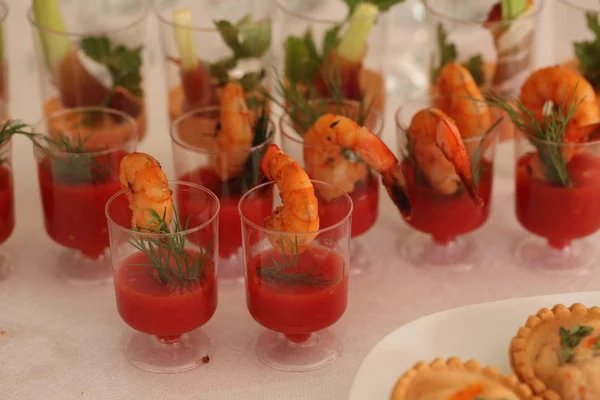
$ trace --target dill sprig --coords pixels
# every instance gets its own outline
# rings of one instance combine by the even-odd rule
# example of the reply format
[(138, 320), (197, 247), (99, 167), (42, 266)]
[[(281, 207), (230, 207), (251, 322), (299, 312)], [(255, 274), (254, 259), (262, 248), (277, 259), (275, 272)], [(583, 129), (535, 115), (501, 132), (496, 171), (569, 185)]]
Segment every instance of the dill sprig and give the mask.
[(475, 184), (478, 184), (481, 178), (483, 172), (484, 166), (482, 162), (483, 156), (482, 152), (483, 150), (483, 146), (486, 140), (500, 123), (503, 121), (504, 117), (500, 117), (483, 135), (476, 148), (471, 155), (470, 159), (473, 178)]
[[(562, 152), (567, 125), (581, 103), (583, 99), (576, 100), (574, 94), (570, 102), (566, 105), (567, 88), (560, 105), (555, 105), (551, 111), (544, 116), (544, 123), (539, 123), (532, 112), (525, 107), (519, 100), (515, 100), (517, 109), (514, 109), (508, 101), (496, 92), (491, 92), (485, 96), (488, 105), (498, 108), (506, 112), (514, 125), (525, 134), (529, 141), (537, 148), (540, 159), (544, 165), (546, 178), (552, 183), (566, 188), (571, 184), (567, 165), (567, 161)], [(573, 90), (573, 94), (577, 91), (577, 83)]]
[[(342, 268), (342, 271), (340, 275), (334, 278), (326, 278), (318, 276), (317, 271), (321, 267), (317, 266), (307, 271), (299, 273), (285, 273), (287, 268), (298, 266), (299, 256), (300, 254), (297, 234), (295, 237), (295, 244), (288, 236), (280, 235), (282, 260), (278, 262), (275, 257), (271, 257), (273, 266), (261, 266), (256, 269), (258, 275), (267, 282), (282, 290), (281, 284), (291, 285), (295, 286), (300, 285), (309, 285), (315, 288), (324, 289), (332, 286), (341, 280), (345, 272), (345, 264)], [(290, 254), (286, 255), (286, 247), (290, 249)]]
[(189, 216), (183, 228), (180, 222), (175, 206), (173, 206), (172, 230), (166, 220), (166, 209), (162, 216), (154, 210), (150, 210), (154, 221), (147, 227), (135, 227), (134, 231), (162, 235), (155, 238), (144, 236), (139, 238), (133, 237), (128, 241), (132, 246), (141, 252), (148, 258), (148, 262), (137, 264), (129, 264), (135, 266), (145, 267), (149, 270), (136, 272), (149, 274), (162, 284), (176, 284), (187, 289), (189, 284), (199, 282), (206, 274), (208, 265), (213, 253), (213, 246), (211, 242), (206, 249), (198, 251), (196, 257), (186, 250), (187, 234), (183, 233), (188, 230)]
[[(27, 125), (18, 120), (6, 120), (3, 124), (0, 130), (0, 147), (6, 143), (12, 136), (19, 134), (25, 135), (27, 138), (32, 136), (31, 132), (25, 130)], [(8, 165), (8, 158), (2, 157), (2, 154), (0, 154), (0, 166), (4, 165)]]

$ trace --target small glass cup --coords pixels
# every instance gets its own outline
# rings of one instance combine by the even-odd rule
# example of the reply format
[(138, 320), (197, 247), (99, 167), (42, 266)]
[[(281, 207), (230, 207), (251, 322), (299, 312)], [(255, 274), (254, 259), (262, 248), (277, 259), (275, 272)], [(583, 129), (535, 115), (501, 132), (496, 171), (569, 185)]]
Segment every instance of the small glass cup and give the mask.
[[(6, 241), (12, 233), (15, 225), (14, 196), (13, 176), (11, 162), (12, 162), (11, 141), (10, 139), (0, 145), (0, 245)], [(9, 256), (3, 252), (0, 252), (0, 281), (4, 280), (10, 272), (11, 266)]]
[[(325, 329), (334, 324), (345, 312), (348, 294), (349, 250), (351, 228), (352, 200), (346, 193), (326, 183), (312, 180), (315, 190), (339, 191), (335, 208), (328, 204), (331, 219), (320, 223), (319, 231), (299, 233), (273, 231), (264, 227), (264, 218), (258, 218), (253, 211), (253, 197), (262, 195), (262, 191), (269, 187), (278, 194), (275, 182), (267, 182), (248, 191), (240, 200), (239, 207), (242, 223), (244, 258), (246, 269), (246, 294), (248, 310), (254, 319), (268, 330), (262, 333), (257, 340), (256, 349), (258, 359), (269, 367), (284, 371), (306, 371), (319, 369), (335, 361), (341, 353), (342, 345), (334, 335)], [(314, 237), (306, 248), (304, 243)], [(281, 205), (278, 200), (273, 209)]]
[(43, 119), (34, 126), (33, 131), (41, 136), (34, 138), (34, 155), (36, 159), (45, 228), (51, 239), (68, 250), (61, 255), (58, 262), (64, 279), (75, 285), (87, 285), (106, 282), (110, 277), (110, 261), (107, 256), (109, 245), (108, 225), (104, 216), (104, 207), (109, 198), (120, 189), (119, 172), (121, 158), (136, 150), (138, 129), (135, 120), (126, 114), (115, 110), (91, 107), (70, 109), (58, 111)]
[(400, 247), (404, 258), (417, 267), (446, 270), (469, 270), (480, 262), (483, 256), (478, 244), (469, 233), (478, 229), (488, 220), (491, 206), (497, 126), (486, 135), (462, 139), (470, 160), (478, 195), (484, 202), (483, 206), (477, 205), (465, 190), (462, 184), (458, 185), (455, 192), (450, 194), (440, 192), (432, 187), (417, 165), (412, 150), (409, 145), (408, 134), (413, 116), (420, 110), (435, 106), (437, 97), (430, 98), (409, 102), (398, 109), (395, 116), (398, 141), (398, 150), (402, 157), (402, 168), (407, 181), (408, 194), (411, 201), (412, 211), (410, 219), (405, 221), (415, 230), (402, 243)]
[[(350, 276), (368, 273), (378, 265), (374, 250), (360, 237), (370, 230), (376, 222), (379, 212), (379, 197), (380, 177), (376, 175), (364, 164), (364, 176), (353, 184), (354, 190), (348, 193), (353, 201), (353, 213), (351, 235)], [(344, 150), (337, 146), (322, 147), (324, 146), (307, 145), (303, 140), (304, 130), (294, 123), (288, 114), (284, 114), (280, 119), (279, 124), (284, 152), (297, 161), (309, 174), (311, 178), (326, 181), (330, 174), (326, 171), (314, 170), (306, 167), (305, 153), (322, 153), (324, 157), (334, 154), (338, 154)], [(321, 110), (346, 116), (356, 121), (362, 112), (358, 102), (346, 100), (340, 103), (330, 99), (315, 99), (309, 103), (312, 110)], [(380, 137), (382, 133), (384, 124), (380, 112), (371, 109), (365, 116), (364, 126)], [(321, 220), (327, 221), (330, 215), (329, 207), (338, 207), (335, 201), (330, 204), (323, 198), (320, 214)], [(357, 159), (339, 167), (354, 171), (361, 160)], [(341, 182), (328, 181), (335, 186), (339, 186)], [(353, 179), (349, 177), (345, 184), (353, 183)]]
[[(323, 54), (323, 44), (329, 31), (329, 38), (334, 29), (339, 29), (340, 37), (344, 35), (348, 28), (348, 8), (346, 2), (339, 0), (323, 0), (317, 3), (313, 7), (307, 8), (305, 2), (293, 0), (276, 0), (279, 11), (276, 32), (281, 41), (274, 47), (277, 69), (282, 79), (295, 84), (296, 88), (310, 98), (326, 98), (333, 97), (328, 86), (323, 82), (331, 73), (331, 69), (324, 70), (323, 65), (315, 71), (309, 81), (302, 75), (306, 74), (305, 68), (292, 61), (286, 62), (286, 43), (291, 37), (302, 38), (311, 34), (315, 44), (316, 50), (322, 59), (330, 59), (333, 53)], [(364, 93), (365, 99), (373, 103), (373, 108), (381, 113), (385, 111), (386, 84), (384, 72), (386, 21), (380, 13), (370, 33), (362, 59), (358, 62), (344, 67), (348, 73), (347, 78), (341, 73), (341, 89), (344, 99), (359, 101), (361, 92)]]
[[(584, 274), (592, 267), (595, 255), (593, 244), (583, 239), (600, 230), (600, 171), (600, 144), (596, 142), (570, 144), (550, 142), (521, 134), (515, 139), (516, 159), (516, 191), (515, 202), (517, 219), (524, 228), (536, 236), (531, 235), (519, 241), (516, 248), (516, 257), (524, 266), (540, 271), (562, 274)], [(567, 159), (565, 164), (549, 162), (547, 161), (560, 158)], [(556, 166), (549, 169), (548, 165)], [(540, 154), (544, 155), (543, 162)]]
[(591, 54), (595, 57), (597, 53), (596, 45), (594, 43), (596, 36), (594, 32), (589, 28), (588, 20), (594, 20), (598, 21), (600, 17), (600, 2), (593, 0), (558, 0), (555, 5), (555, 9), (556, 15), (561, 15), (556, 20), (556, 28), (555, 32), (561, 32), (555, 36), (555, 54), (556, 62), (564, 66), (572, 68), (582, 74), (594, 87), (598, 96), (600, 93), (600, 70), (595, 65), (587, 66), (582, 66), (579, 60), (578, 52), (587, 55)]
[[(171, 128), (171, 136), (175, 173), (178, 180), (202, 185), (216, 194), (220, 202), (219, 225), (219, 276), (220, 282), (227, 283), (243, 282), (244, 272), (242, 250), (242, 237), (240, 217), (238, 211), (238, 204), (242, 195), (255, 186), (266, 180), (260, 169), (260, 161), (269, 144), (273, 143), (275, 127), (269, 120), (271, 134), (261, 143), (250, 148), (234, 152), (222, 152), (217, 149), (215, 133), (220, 111), (220, 107), (209, 107), (188, 112), (175, 120)], [(273, 199), (272, 187), (269, 186), (252, 198), (253, 206), (250, 212), (256, 213), (255, 218), (262, 219), (271, 214)], [(234, 166), (240, 158), (245, 159), (245, 166), (241, 174), (223, 180), (217, 170), (228, 169), (229, 165)], [(197, 205), (191, 202), (185, 205), (191, 209)]]
[[(27, 16), (32, 29), (43, 107), (43, 115), (48, 116), (56, 112), (81, 107), (106, 107), (126, 114), (137, 121), (140, 140), (146, 135), (146, 116), (144, 96), (144, 68), (143, 57), (146, 35), (146, 19), (149, 9), (149, 2), (145, 0), (130, 0), (126, 2), (95, 2), (59, 1), (62, 20), (53, 19), (52, 23), (57, 24), (64, 21), (65, 31), (58, 30), (56, 26), (49, 26), (47, 21), (37, 21), (33, 7), (29, 9)], [(45, 15), (55, 15), (46, 9)]]
[[(222, 85), (230, 79), (238, 79), (243, 87), (247, 97), (262, 99), (261, 89), (268, 89), (267, 74), (272, 35), (271, 19), (274, 7), (272, 0), (224, 0), (220, 1), (208, 0), (157, 0), (153, 8), (158, 19), (165, 72), (169, 118), (171, 122), (193, 109), (218, 105)], [(191, 16), (191, 26), (183, 26), (174, 19), (174, 12), (189, 9)], [(187, 43), (186, 55), (182, 57), (181, 51), (176, 39), (176, 32), (192, 41)], [(184, 65), (183, 60), (193, 65), (189, 66)], [(234, 27), (241, 22), (241, 26)]]
[[(138, 230), (131, 229), (131, 211), (124, 191), (118, 191), (106, 204), (105, 212), (109, 227), (114, 282), (118, 312), (125, 323), (136, 331), (129, 340), (125, 353), (129, 361), (138, 368), (155, 373), (177, 373), (195, 368), (205, 363), (212, 346), (210, 338), (198, 329), (207, 323), (216, 312), (218, 293), (217, 279), (218, 225), (219, 201), (213, 193), (199, 185), (171, 180), (168, 185), (173, 191), (174, 205), (179, 204), (173, 212), (169, 233), (142, 233)], [(196, 208), (193, 213), (180, 206), (189, 201), (205, 204), (203, 209)], [(175, 226), (177, 219), (180, 225), (179, 230)]]

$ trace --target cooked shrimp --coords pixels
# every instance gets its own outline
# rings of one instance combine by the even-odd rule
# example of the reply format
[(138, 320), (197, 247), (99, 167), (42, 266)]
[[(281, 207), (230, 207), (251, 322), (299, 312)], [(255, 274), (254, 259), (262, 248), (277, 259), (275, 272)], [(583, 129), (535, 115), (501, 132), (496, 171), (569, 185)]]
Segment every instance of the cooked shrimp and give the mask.
[(244, 99), (244, 93), (242, 87), (237, 83), (229, 82), (224, 88), (221, 94), (220, 117), (220, 130), (217, 136), (217, 148), (220, 152), (228, 154), (218, 154), (216, 162), (216, 171), (222, 180), (228, 180), (240, 174), (249, 156), (249, 152), (245, 151), (251, 148), (254, 138), (253, 126), (248, 108)]
[(550, 101), (555, 107), (559, 107), (565, 116), (568, 112), (568, 106), (579, 104), (568, 123), (565, 141), (570, 142), (578, 142), (584, 139), (581, 135), (586, 131), (577, 128), (596, 123), (600, 121), (600, 110), (596, 101), (596, 97), (593, 87), (583, 76), (568, 68), (560, 66), (554, 66), (537, 70), (530, 75), (521, 88), (520, 100), (523, 106), (533, 114), (539, 124), (543, 124), (545, 120), (545, 107)]
[(462, 137), (467, 138), (475, 137), (484, 135), (491, 126), (493, 117), (491, 111), (484, 98), (480, 90), (469, 71), (464, 67), (457, 63), (450, 63), (445, 65), (439, 74), (435, 84), (436, 100), (436, 107), (455, 120), (456, 125)]
[(454, 120), (438, 109), (434, 108), (420, 110), (413, 118), (407, 133), (417, 165), (434, 189), (443, 194), (451, 195), (457, 192), (462, 184), (473, 200), (479, 205), (483, 206), (483, 200), (479, 197), (473, 177), (469, 156)]
[[(304, 160), (308, 174), (314, 179), (324, 181), (348, 193), (353, 191), (357, 182), (367, 176), (369, 166), (381, 174), (383, 183), (388, 193), (396, 205), (405, 216), (410, 216), (410, 204), (406, 188), (406, 183), (397, 159), (386, 145), (372, 132), (365, 127), (361, 127), (349, 118), (332, 114), (323, 114), (304, 135)], [(357, 153), (364, 163), (348, 160), (342, 153), (346, 149)], [(335, 194), (321, 190), (319, 194), (326, 200), (331, 200)]]
[[(120, 165), (120, 182), (129, 202), (129, 206), (133, 213), (132, 220), (132, 227), (151, 232), (156, 231), (163, 220), (168, 226), (172, 216), (172, 193), (169, 188), (167, 179), (157, 160), (145, 153), (131, 153), (122, 159)], [(160, 220), (156, 218), (156, 214), (160, 215)]]
[[(261, 169), (266, 178), (275, 181), (280, 193), (282, 204), (274, 210), (273, 214), (265, 219), (265, 228), (279, 232), (313, 232), (319, 229), (318, 201), (315, 193), (315, 189), (307, 173), (292, 159), (279, 149), (277, 145), (271, 144), (267, 149), (261, 161)], [(294, 239), (282, 241), (282, 235), (269, 235), (269, 239), (274, 248), (280, 250), (284, 245), (286, 250), (294, 250), (289, 248), (298, 239), (298, 252), (303, 251), (315, 237), (316, 233), (297, 235)]]

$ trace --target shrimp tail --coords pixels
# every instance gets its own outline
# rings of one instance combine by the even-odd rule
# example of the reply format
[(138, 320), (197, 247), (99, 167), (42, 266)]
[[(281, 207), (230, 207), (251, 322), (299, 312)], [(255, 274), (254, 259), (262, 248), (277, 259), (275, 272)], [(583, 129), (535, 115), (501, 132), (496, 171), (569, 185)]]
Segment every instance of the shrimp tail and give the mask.
[(400, 166), (401, 165), (395, 164), (392, 168), (386, 171), (381, 174), (383, 184), (388, 194), (405, 219), (410, 220), (412, 208), (406, 185), (405, 178)]
[(464, 146), (461, 145), (462, 139), (457, 129), (449, 123), (447, 119), (440, 119), (437, 125), (436, 132), (436, 144), (441, 150), (445, 157), (454, 165), (456, 172), (460, 178), (466, 191), (476, 204), (481, 207), (484, 205), (484, 202), (478, 194), (476, 185), (473, 176), (469, 156)]

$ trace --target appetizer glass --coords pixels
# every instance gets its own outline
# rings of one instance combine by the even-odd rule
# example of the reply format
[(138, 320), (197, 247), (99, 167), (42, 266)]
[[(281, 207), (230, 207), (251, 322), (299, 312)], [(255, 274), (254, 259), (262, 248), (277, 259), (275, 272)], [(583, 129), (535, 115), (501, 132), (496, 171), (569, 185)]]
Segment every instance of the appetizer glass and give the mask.
[[(355, 184), (353, 192), (349, 193), (353, 203), (353, 215), (351, 229), (350, 276), (362, 274), (374, 269), (378, 264), (376, 254), (370, 246), (359, 237), (372, 228), (378, 218), (379, 210), (379, 196), (380, 178), (371, 169), (365, 168), (365, 176)], [(297, 124), (293, 123), (291, 118), (287, 113), (280, 118), (279, 127), (281, 134), (282, 147), (285, 153), (294, 159), (307, 171), (304, 154), (305, 152), (320, 153), (325, 157), (331, 152), (339, 154), (343, 150), (336, 146), (326, 147), (322, 146), (305, 144), (303, 137), (305, 133)], [(309, 102), (312, 110), (318, 109), (346, 116), (356, 121), (360, 118), (359, 115), (363, 112), (358, 102), (346, 100), (342, 103), (329, 99), (316, 99)], [(378, 136), (382, 134), (384, 124), (380, 112), (372, 110), (365, 114), (365, 126)], [(329, 207), (338, 207), (336, 202), (329, 203), (323, 199), (322, 205), (319, 209), (321, 221), (328, 221), (330, 214)], [(350, 164), (361, 162), (357, 156), (353, 161), (348, 160)], [(338, 167), (345, 168), (344, 164)]]
[[(2, 244), (9, 238), (13, 231), (15, 223), (14, 200), (14, 192), (12, 168), (12, 163), (11, 140), (9, 139), (0, 145), (0, 250)], [(0, 251), (0, 281), (6, 278), (10, 271), (10, 260), (7, 254)]]
[(149, 9), (149, 2), (145, 0), (132, 0), (125, 2), (91, 2), (50, 0), (34, 5), (28, 12), (28, 19), (31, 25), (37, 62), (44, 115), (48, 116), (58, 111), (82, 107), (106, 107), (126, 114), (137, 121), (140, 139), (146, 135), (146, 117), (144, 97), (143, 57), (146, 35), (146, 19)]
[(600, 2), (595, 0), (558, 0), (555, 6), (556, 15), (562, 16), (556, 19), (556, 31), (561, 33), (555, 35), (556, 62), (574, 69), (583, 75), (594, 87), (598, 96), (600, 92), (600, 68), (597, 61), (598, 57), (597, 44), (598, 37), (590, 27), (590, 24), (598, 23), (600, 16)]
[(230, 79), (240, 80), (247, 97), (262, 97), (260, 91), (267, 88), (266, 76), (272, 33), (271, 20), (274, 7), (272, 1), (256, 0), (156, 0), (153, 9), (158, 19), (163, 61), (166, 74), (165, 80), (168, 97), (168, 112), (171, 121), (196, 108), (219, 105), (220, 87)]
[[(261, 192), (270, 186), (278, 197), (279, 192), (274, 182), (267, 182), (252, 189), (243, 196), (239, 204), (242, 226), (244, 257), (246, 268), (246, 294), (248, 310), (254, 319), (268, 330), (262, 333), (257, 340), (256, 349), (258, 360), (272, 368), (285, 371), (307, 371), (321, 368), (335, 361), (341, 353), (342, 345), (334, 335), (325, 329), (334, 324), (344, 313), (347, 305), (348, 287), (349, 246), (351, 230), (352, 200), (347, 194), (328, 184), (312, 180), (315, 190), (330, 190), (339, 192), (335, 205), (327, 204), (331, 217), (321, 223), (318, 231), (299, 233), (273, 231), (264, 227), (264, 219), (258, 217), (252, 210), (254, 206), (253, 197), (262, 196)], [(272, 209), (282, 205), (277, 200)], [(315, 237), (306, 248), (305, 243), (313, 237)]]
[[(112, 261), (117, 308), (122, 320), (137, 332), (132, 335), (125, 350), (125, 355), (132, 364), (144, 370), (157, 373), (176, 373), (192, 369), (208, 362), (212, 344), (208, 336), (198, 329), (207, 323), (214, 315), (217, 305), (218, 228), (219, 201), (213, 193), (198, 185), (177, 181), (170, 181), (169, 186), (173, 192), (173, 204), (175, 208), (168, 232), (154, 233), (131, 229), (131, 211), (124, 191), (120, 191), (111, 197), (106, 206), (105, 211), (109, 226)], [(192, 213), (176, 204), (182, 205), (190, 201), (204, 204), (204, 209), (195, 208)]]
[[(233, 152), (217, 151), (215, 134), (220, 113), (220, 107), (208, 107), (189, 112), (176, 119), (171, 126), (171, 136), (175, 173), (178, 180), (202, 185), (216, 194), (220, 201), (219, 224), (219, 280), (225, 283), (243, 282), (244, 276), (241, 223), (238, 211), (238, 204), (243, 194), (253, 187), (263, 182), (265, 178), (260, 169), (260, 162), (265, 151), (269, 144), (273, 143), (274, 135), (274, 125), (269, 121), (271, 134), (261, 143), (247, 149)], [(255, 194), (250, 200), (253, 204), (249, 211), (253, 214), (255, 219), (262, 219), (271, 214), (273, 199), (272, 187), (270, 186)], [(246, 159), (246, 166), (240, 175), (223, 180), (217, 171), (225, 169), (240, 158)], [(196, 207), (201, 207), (205, 205), (191, 203), (184, 205), (192, 210)]]
[(51, 239), (68, 250), (61, 255), (58, 262), (64, 278), (72, 284), (83, 285), (105, 282), (110, 278), (110, 263), (107, 252), (109, 245), (108, 225), (104, 216), (104, 206), (113, 194), (120, 190), (119, 171), (121, 158), (136, 150), (138, 129), (135, 120), (126, 114), (112, 109), (90, 107), (57, 111), (36, 124), (32, 131), (40, 135), (34, 138), (34, 155), (36, 159), (45, 228)]
[[(386, 85), (383, 66), (385, 45), (386, 19), (379, 13), (363, 48), (359, 46), (357, 55), (339, 62), (338, 58), (342, 58), (342, 53), (356, 53), (356, 46), (362, 44), (362, 32), (365, 25), (370, 26), (369, 18), (357, 17), (352, 25), (347, 18), (349, 10), (345, 0), (325, 0), (315, 3), (314, 7), (307, 8), (305, 2), (293, 0), (276, 0), (279, 11), (277, 22), (277, 33), (283, 42), (273, 47), (281, 82), (289, 82), (300, 92), (311, 98), (331, 98), (333, 94), (330, 81), (335, 67), (339, 67), (339, 89), (344, 99), (359, 101), (362, 93), (366, 101), (373, 103), (373, 108), (381, 113), (385, 111), (385, 93)], [(336, 31), (341, 42), (345, 41), (351, 45), (345, 47), (346, 51), (336, 50), (337, 58), (332, 49), (336, 42)], [(316, 57), (328, 61), (322, 65), (315, 65)], [(304, 52), (317, 51), (312, 57), (301, 56)], [(311, 46), (301, 44), (310, 40)], [(325, 50), (323, 43), (327, 43), (327, 55)], [(356, 27), (349, 32), (351, 25)]]
[(422, 109), (436, 106), (436, 97), (412, 101), (400, 107), (395, 115), (398, 143), (398, 151), (402, 159), (402, 168), (407, 182), (408, 194), (411, 201), (412, 211), (411, 218), (405, 222), (415, 230), (402, 242), (401, 249), (404, 258), (417, 267), (436, 269), (469, 270), (481, 261), (482, 253), (476, 240), (469, 234), (481, 227), (489, 217), (491, 206), (495, 150), (498, 125), (491, 125), (487, 135), (461, 139), (468, 153), (479, 197), (485, 202), (483, 206), (477, 205), (467, 193), (461, 183), (454, 194), (441, 194), (429, 184), (417, 165), (409, 145), (408, 134), (413, 116)]
[(594, 244), (585, 240), (579, 240), (590, 236), (600, 229), (600, 164), (600, 142), (575, 143), (569, 144), (552, 142), (521, 134), (516, 137), (516, 190), (515, 201), (517, 219), (524, 228), (536, 236), (530, 235), (519, 242), (516, 248), (517, 259), (525, 266), (537, 270), (556, 273), (581, 274), (588, 272), (594, 260)]

